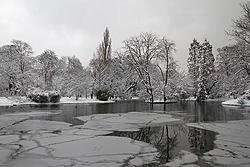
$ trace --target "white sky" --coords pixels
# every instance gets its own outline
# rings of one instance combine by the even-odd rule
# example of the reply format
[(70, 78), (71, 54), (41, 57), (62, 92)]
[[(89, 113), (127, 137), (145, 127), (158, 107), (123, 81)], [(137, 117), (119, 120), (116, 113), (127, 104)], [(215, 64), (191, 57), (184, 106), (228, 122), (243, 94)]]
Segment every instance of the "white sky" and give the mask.
[(193, 39), (195, 38), (202, 43), (206, 37), (212, 46), (213, 44), (213, 54), (217, 54), (217, 49), (234, 42), (225, 33), (226, 29), (230, 28), (233, 19), (241, 15), (241, 8), (239, 3), (247, 1), (245, 0), (150, 0), (0, 0), (0, 46), (9, 44), (12, 39), (16, 39), (21, 40), (30, 44), (35, 52), (34, 56), (41, 54), (46, 49), (53, 50), (59, 56), (77, 56), (86, 68), (96, 49), (103, 39), (103, 33), (106, 27), (108, 27), (112, 41), (112, 47), (113, 51), (123, 46), (123, 41), (131, 36), (138, 35), (143, 32), (150, 32), (154, 33), (160, 37), (164, 36), (169, 39), (175, 41), (177, 45), (177, 52), (174, 56), (183, 70), (187, 69), (188, 48)]

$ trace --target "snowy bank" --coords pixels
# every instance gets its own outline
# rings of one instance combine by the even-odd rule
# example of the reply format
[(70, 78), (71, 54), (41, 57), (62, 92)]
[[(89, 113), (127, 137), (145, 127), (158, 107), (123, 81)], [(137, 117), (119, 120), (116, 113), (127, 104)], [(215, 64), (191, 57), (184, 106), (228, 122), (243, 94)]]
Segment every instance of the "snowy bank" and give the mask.
[(222, 105), (226, 105), (237, 106), (243, 106), (250, 107), (250, 90), (247, 90), (243, 92), (241, 96), (236, 99), (226, 100), (228, 101), (222, 102)]
[(232, 99), (222, 102), (222, 105), (226, 105), (237, 106), (241, 106), (250, 107), (250, 100), (242, 99)]
[(101, 101), (95, 98), (91, 99), (81, 98), (80, 97), (77, 101), (75, 97), (70, 97), (72, 98), (66, 97), (62, 97), (59, 103), (62, 104), (69, 104), (84, 103), (112, 103), (116, 102), (111, 100), (105, 101)]
[(24, 96), (14, 96), (10, 97), (0, 97), (0, 106), (13, 106), (23, 104), (35, 104), (37, 103), (33, 102), (28, 98)]
[(23, 96), (15, 96), (11, 97), (0, 97), (0, 106), (12, 106), (26, 104), (73, 104), (90, 103), (111, 103), (115, 102), (111, 100), (105, 101), (101, 101), (97, 99), (91, 99), (79, 98), (77, 101), (75, 97), (68, 98), (70, 97), (62, 97), (60, 101), (57, 103), (37, 103), (32, 101), (28, 98)]
[[(168, 101), (160, 100), (155, 100), (154, 99), (153, 104), (162, 104), (173, 103), (177, 103), (177, 101), (175, 100), (166, 100)], [(152, 103), (150, 101), (146, 101), (148, 103)]]

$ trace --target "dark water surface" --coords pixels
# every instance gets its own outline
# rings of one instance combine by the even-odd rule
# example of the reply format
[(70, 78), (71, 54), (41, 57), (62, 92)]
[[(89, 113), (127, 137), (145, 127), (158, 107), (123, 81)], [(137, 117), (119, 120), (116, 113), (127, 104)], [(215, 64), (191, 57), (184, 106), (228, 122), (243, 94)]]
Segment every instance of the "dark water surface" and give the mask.
[[(161, 164), (164, 164), (170, 161), (179, 155), (180, 151), (183, 150), (194, 153), (199, 157), (203, 155), (203, 153), (207, 152), (214, 149), (214, 142), (216, 133), (207, 130), (189, 127), (189, 128), (184, 124), (179, 124), (181, 125), (164, 126), (148, 127), (142, 128), (138, 131), (130, 132), (132, 131), (116, 131), (111, 134), (107, 134), (110, 136), (128, 137), (132, 139), (145, 142), (154, 145), (158, 149), (159, 153), (157, 157), (160, 163), (155, 163), (149, 164), (146, 166), (157, 166)], [(198, 160), (198, 164), (203, 167), (208, 167), (212, 166), (201, 160)]]
[(221, 102), (217, 101), (200, 102), (190, 101), (180, 101), (176, 103), (162, 104), (155, 104), (152, 106), (148, 103), (142, 101), (134, 100), (132, 101), (118, 101), (114, 103), (107, 103), (99, 104), (101, 103), (83, 104), (53, 104), (25, 105), (10, 107), (0, 107), (0, 114), (22, 112), (40, 111), (49, 112), (60, 112), (59, 114), (50, 117), (51, 120), (60, 121), (70, 123), (74, 125), (79, 124), (74, 117), (89, 115), (93, 114), (114, 113), (125, 113), (135, 111), (139, 112), (148, 111), (165, 113), (173, 115), (175, 118), (179, 118), (184, 120), (189, 123), (200, 122), (226, 122), (232, 120), (237, 120), (250, 119), (250, 107), (221, 106)]
[[(101, 104), (97, 103), (85, 104), (55, 104), (27, 105), (8, 107), (0, 107), (0, 114), (8, 113), (29, 112), (34, 111), (53, 112), (58, 114), (36, 118), (32, 119), (41, 119), (66, 122), (74, 125), (83, 124), (83, 122), (74, 118), (76, 117), (94, 114), (113, 113), (125, 113), (134, 111), (141, 112), (146, 111), (164, 113), (173, 115), (173, 117), (178, 118), (190, 123), (203, 122), (226, 122), (232, 120), (237, 120), (250, 119), (250, 108), (222, 106), (220, 101), (197, 102), (193, 101), (181, 101), (176, 103), (162, 104), (156, 104), (152, 105), (142, 101), (134, 100), (132, 101), (118, 101), (114, 103), (107, 103)], [(158, 149), (160, 153), (158, 157), (161, 163), (165, 163), (172, 160), (174, 157), (178, 156), (179, 150), (185, 150), (193, 153), (199, 156), (208, 151), (214, 149), (214, 141), (217, 134), (211, 131), (188, 127), (184, 124), (179, 124), (181, 125), (168, 126), (146, 127), (134, 132), (121, 132), (117, 131), (111, 134), (113, 136), (129, 137), (135, 140), (143, 141), (154, 145)], [(201, 166), (212, 166), (201, 160), (197, 162)]]

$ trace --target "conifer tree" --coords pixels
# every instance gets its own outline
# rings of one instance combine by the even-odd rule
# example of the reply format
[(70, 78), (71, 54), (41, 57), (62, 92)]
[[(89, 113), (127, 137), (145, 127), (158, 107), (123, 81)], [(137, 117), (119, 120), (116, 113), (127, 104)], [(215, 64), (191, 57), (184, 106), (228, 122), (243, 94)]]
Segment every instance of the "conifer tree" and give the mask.
[(195, 38), (192, 43), (190, 45), (189, 51), (188, 66), (189, 72), (193, 80), (194, 86), (194, 97), (198, 100), (204, 100), (209, 93), (210, 88), (208, 83), (209, 77), (214, 71), (214, 57), (212, 53), (212, 45), (205, 39), (204, 43), (200, 44)]
[(198, 91), (198, 87), (199, 71), (199, 58), (201, 45), (200, 44), (196, 39), (193, 39), (193, 41), (190, 45), (189, 51), (188, 66), (188, 70), (191, 77), (193, 81), (193, 85), (194, 89), (193, 96), (196, 98)]

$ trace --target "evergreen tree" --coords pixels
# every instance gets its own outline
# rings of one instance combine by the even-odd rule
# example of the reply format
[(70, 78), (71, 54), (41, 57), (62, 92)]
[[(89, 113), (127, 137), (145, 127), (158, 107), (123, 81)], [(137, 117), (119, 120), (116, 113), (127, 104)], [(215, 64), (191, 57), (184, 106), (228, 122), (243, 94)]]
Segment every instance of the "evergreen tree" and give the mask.
[[(212, 47), (209, 42), (205, 39), (205, 41), (202, 45), (195, 39), (194, 39), (192, 44), (191, 42), (189, 52), (190, 57), (188, 59), (188, 64), (189, 72), (192, 76), (195, 90), (194, 93), (194, 97), (198, 100), (204, 100), (209, 93), (209, 91), (211, 88), (209, 82), (209, 77), (214, 71), (214, 61), (215, 61), (214, 57), (212, 53)], [(214, 86), (214, 84), (211, 85)]]
[(193, 95), (196, 98), (198, 91), (199, 75), (199, 59), (201, 47), (200, 43), (195, 39), (193, 39), (193, 41), (190, 45), (189, 51), (188, 66), (188, 71), (192, 79), (193, 83), (194, 90)]

